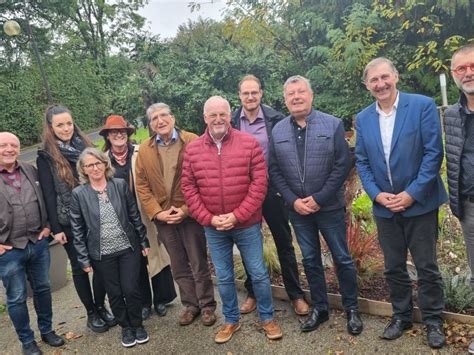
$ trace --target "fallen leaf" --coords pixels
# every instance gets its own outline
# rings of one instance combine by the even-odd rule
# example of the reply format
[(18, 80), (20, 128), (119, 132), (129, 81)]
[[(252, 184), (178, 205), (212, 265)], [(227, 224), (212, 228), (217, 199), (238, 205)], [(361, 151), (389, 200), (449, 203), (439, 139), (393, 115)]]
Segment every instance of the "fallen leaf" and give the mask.
[(76, 334), (73, 332), (68, 332), (64, 334), (65, 338), (68, 340), (72, 340), (80, 338), (84, 335), (80, 334)]

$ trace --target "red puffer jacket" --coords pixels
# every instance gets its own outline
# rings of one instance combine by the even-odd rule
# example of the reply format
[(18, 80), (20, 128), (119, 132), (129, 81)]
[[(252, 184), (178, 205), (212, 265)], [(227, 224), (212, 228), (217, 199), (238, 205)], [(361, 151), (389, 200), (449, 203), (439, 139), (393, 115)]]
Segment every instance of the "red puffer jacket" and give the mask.
[(233, 212), (238, 221), (236, 228), (245, 228), (261, 221), (262, 217), (261, 209), (267, 190), (267, 174), (264, 156), (261, 147), (253, 136), (231, 128), (223, 140), (220, 152), (206, 129), (204, 134), (194, 141), (188, 144), (185, 153), (182, 172), (181, 187), (191, 216), (204, 226), (210, 226), (212, 216)]

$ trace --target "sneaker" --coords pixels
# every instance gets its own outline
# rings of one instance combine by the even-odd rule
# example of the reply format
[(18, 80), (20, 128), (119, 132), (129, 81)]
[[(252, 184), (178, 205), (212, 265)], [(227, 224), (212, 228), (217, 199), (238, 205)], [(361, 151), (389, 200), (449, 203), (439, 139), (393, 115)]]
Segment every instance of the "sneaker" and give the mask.
[(139, 327), (135, 328), (135, 338), (137, 343), (139, 344), (143, 344), (149, 341), (149, 337), (147, 332), (142, 325)]
[(133, 329), (129, 327), (122, 329), (122, 345), (127, 348), (135, 346), (137, 342), (135, 336)]

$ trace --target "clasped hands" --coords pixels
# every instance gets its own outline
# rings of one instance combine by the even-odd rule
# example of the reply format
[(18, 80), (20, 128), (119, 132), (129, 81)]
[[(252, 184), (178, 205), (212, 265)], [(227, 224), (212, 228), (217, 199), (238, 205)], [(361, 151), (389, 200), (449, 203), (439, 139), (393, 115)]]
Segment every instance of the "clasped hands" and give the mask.
[(186, 217), (184, 211), (180, 208), (173, 206), (172, 205), (169, 209), (160, 211), (156, 216), (155, 218), (160, 221), (164, 222), (168, 224), (177, 224), (183, 221), (184, 218)]
[(395, 213), (404, 211), (413, 204), (415, 200), (405, 191), (403, 191), (397, 194), (393, 194), (385, 192), (381, 192), (376, 196), (375, 201), (386, 208)]
[(223, 231), (232, 229), (238, 222), (238, 221), (234, 214), (232, 212), (230, 213), (212, 216), (211, 225), (217, 229), (215, 230)]
[(298, 214), (303, 215), (307, 215), (318, 212), (320, 209), (320, 205), (316, 202), (312, 196), (309, 196), (305, 198), (299, 198), (295, 201), (293, 205), (294, 209)]

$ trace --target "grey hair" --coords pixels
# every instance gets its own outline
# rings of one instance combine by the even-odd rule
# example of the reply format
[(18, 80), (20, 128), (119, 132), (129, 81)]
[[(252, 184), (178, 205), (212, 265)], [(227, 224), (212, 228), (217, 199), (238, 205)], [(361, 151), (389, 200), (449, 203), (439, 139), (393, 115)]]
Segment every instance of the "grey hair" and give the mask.
[(109, 157), (107, 153), (101, 151), (94, 147), (88, 147), (81, 153), (77, 162), (76, 166), (79, 177), (79, 182), (82, 184), (89, 183), (89, 176), (85, 174), (83, 160), (88, 156), (92, 156), (96, 158), (100, 161), (105, 164), (105, 176), (108, 181), (115, 175), (115, 170), (112, 165)]
[(372, 60), (365, 66), (362, 77), (363, 82), (366, 82), (367, 78), (368, 71), (372, 68), (381, 64), (388, 64), (393, 73), (394, 73), (398, 75), (399, 74), (397, 70), (392, 61), (385, 57), (379, 57)]
[(171, 114), (171, 110), (169, 105), (159, 102), (161, 103), (157, 103), (150, 105), (146, 111), (146, 113), (148, 120), (151, 120), (151, 115), (155, 112), (163, 109), (167, 109)]
[(206, 114), (209, 105), (211, 101), (221, 101), (225, 102), (228, 107), (228, 111), (229, 113), (231, 112), (230, 103), (226, 99), (221, 96), (213, 96), (206, 100), (205, 104), (204, 102), (203, 113)]
[(462, 47), (461, 47), (454, 52), (451, 59), (451, 69), (454, 69), (452, 65), (453, 62), (455, 57), (459, 54), (461, 54), (465, 53), (465, 54), (469, 53), (474, 52), (474, 43), (470, 43), (466, 45)]
[(285, 82), (283, 86), (283, 93), (285, 93), (287, 86), (290, 84), (298, 82), (305, 82), (310, 92), (313, 93), (313, 92), (310, 81), (306, 78), (300, 75), (296, 75), (289, 77)]

